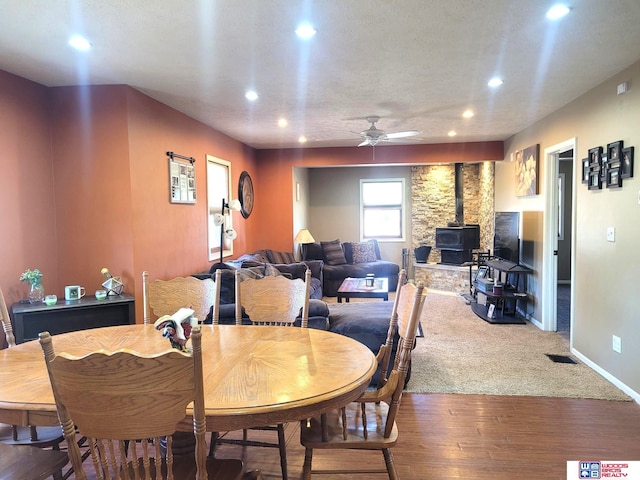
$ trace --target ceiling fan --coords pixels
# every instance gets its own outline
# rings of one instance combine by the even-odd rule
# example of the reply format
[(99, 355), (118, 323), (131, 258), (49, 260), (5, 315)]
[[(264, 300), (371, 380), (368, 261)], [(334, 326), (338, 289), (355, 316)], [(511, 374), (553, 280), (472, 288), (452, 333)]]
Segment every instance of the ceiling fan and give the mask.
[(369, 128), (358, 133), (365, 139), (357, 146), (374, 146), (381, 142), (385, 142), (389, 141), (392, 142), (396, 139), (416, 136), (422, 133), (422, 132), (415, 130), (387, 133), (384, 131), (377, 128), (375, 124), (380, 120), (380, 116), (369, 116), (365, 119), (371, 124)]

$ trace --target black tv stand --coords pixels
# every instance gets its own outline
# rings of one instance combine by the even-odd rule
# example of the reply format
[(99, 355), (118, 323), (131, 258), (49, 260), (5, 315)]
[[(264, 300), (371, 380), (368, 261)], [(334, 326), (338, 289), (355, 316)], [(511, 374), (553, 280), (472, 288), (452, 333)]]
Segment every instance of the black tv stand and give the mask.
[[(493, 278), (503, 285), (500, 291), (492, 289), (491, 284), (476, 278), (472, 283), (472, 298), (471, 307), (473, 312), (485, 321), (494, 324), (526, 324), (525, 319), (517, 313), (518, 301), (527, 301), (528, 295), (520, 289), (520, 276), (534, 272), (530, 268), (511, 261), (495, 257), (484, 258), (480, 267), (486, 266)], [(478, 295), (484, 295), (486, 299), (485, 304), (478, 303)], [(493, 304), (493, 315), (489, 317), (489, 309)]]

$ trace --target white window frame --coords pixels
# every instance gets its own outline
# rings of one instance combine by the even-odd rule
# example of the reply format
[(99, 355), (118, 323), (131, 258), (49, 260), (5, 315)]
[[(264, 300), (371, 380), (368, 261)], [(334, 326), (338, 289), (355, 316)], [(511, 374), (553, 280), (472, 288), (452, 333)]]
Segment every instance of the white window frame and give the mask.
[[(360, 237), (361, 241), (365, 241), (374, 238), (380, 242), (404, 242), (406, 238), (406, 199), (406, 185), (405, 178), (373, 178), (369, 179), (360, 179)], [(364, 203), (363, 194), (363, 188), (364, 184), (371, 184), (373, 183), (400, 183), (402, 192), (400, 205), (395, 204), (383, 205), (383, 207), (398, 209), (400, 210), (400, 236), (396, 237), (365, 237), (364, 233), (365, 229), (364, 220), (364, 213), (367, 207)], [(382, 205), (375, 205), (370, 208), (380, 208)]]

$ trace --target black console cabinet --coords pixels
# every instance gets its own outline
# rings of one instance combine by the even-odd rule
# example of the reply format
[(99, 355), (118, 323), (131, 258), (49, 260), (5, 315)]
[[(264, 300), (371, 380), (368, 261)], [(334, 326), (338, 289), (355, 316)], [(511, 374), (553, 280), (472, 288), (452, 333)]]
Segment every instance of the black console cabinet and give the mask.
[(38, 305), (16, 303), (12, 305), (13, 327), (16, 343), (37, 339), (40, 332), (49, 331), (52, 335), (74, 331), (101, 327), (131, 324), (135, 324), (135, 304), (134, 297), (124, 294), (114, 296), (110, 296), (103, 300), (98, 300), (93, 296), (86, 296), (79, 300), (70, 301), (60, 300), (56, 305), (48, 306), (43, 303)]

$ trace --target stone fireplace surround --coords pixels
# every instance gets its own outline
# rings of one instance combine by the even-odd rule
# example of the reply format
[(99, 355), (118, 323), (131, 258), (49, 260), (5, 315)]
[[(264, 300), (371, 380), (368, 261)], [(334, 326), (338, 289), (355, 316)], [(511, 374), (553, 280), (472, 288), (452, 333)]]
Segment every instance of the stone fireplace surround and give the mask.
[[(440, 265), (440, 251), (435, 248), (435, 228), (444, 227), (456, 220), (455, 163), (444, 165), (424, 165), (412, 167), (412, 222), (410, 264), (414, 270), (409, 274), (417, 281), (424, 281), (426, 288), (464, 293), (469, 292), (469, 268), (465, 266)], [(494, 162), (482, 162), (480, 163), (465, 163), (462, 168), (463, 178), (463, 223), (480, 225), (480, 251), (490, 250), (493, 244), (494, 210)], [(413, 259), (413, 249), (422, 245), (433, 245), (427, 264), (418, 264)]]

